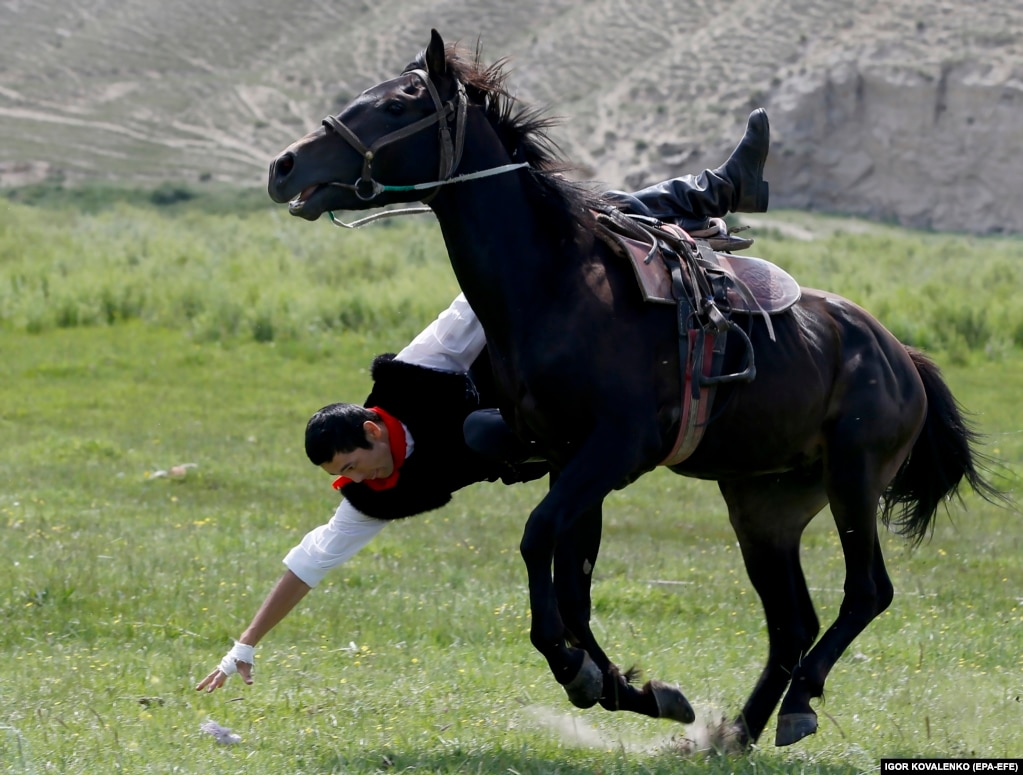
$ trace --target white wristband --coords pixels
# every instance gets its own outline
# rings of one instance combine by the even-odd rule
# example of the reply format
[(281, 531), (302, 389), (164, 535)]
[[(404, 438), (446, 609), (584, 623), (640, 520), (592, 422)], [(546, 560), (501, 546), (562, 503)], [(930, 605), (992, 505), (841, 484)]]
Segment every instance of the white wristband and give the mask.
[(219, 670), (228, 677), (238, 672), (237, 666), (236, 662), (244, 662), (254, 666), (254, 646), (235, 641), (234, 645), (224, 657), (219, 666)]

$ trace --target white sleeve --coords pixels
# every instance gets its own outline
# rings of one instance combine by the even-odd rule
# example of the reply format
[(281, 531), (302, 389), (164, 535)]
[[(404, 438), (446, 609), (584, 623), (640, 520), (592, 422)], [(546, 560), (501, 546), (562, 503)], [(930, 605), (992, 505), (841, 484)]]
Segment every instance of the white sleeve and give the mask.
[(314, 529), (305, 535), (301, 542), (286, 555), (283, 562), (295, 575), (310, 587), (316, 587), (329, 570), (343, 564), (361, 549), (386, 526), (387, 521), (365, 516), (344, 499), (329, 522)]
[(434, 321), (397, 354), (396, 359), (408, 363), (444, 371), (466, 372), (481, 352), (486, 343), (482, 327), (463, 294), (459, 294), (447, 309), (440, 314)]

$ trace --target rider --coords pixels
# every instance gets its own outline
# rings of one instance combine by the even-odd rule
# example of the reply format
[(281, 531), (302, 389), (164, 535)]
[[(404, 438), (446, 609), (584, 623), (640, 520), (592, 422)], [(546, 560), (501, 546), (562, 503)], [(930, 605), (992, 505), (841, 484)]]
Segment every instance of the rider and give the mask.
[[(195, 688), (212, 692), (236, 671), (251, 685), (255, 645), (333, 568), (342, 564), (364, 546), (391, 520), (438, 508), (449, 501), (454, 491), (474, 482), (501, 478), (507, 483), (537, 478), (547, 470), (545, 461), (527, 462), (528, 450), (510, 431), (495, 410), (480, 410), (479, 396), (468, 373), (486, 346), (483, 330), (464, 297), (460, 294), (441, 315), (396, 356), (378, 356), (372, 367), (373, 389), (365, 405), (333, 404), (318, 411), (307, 424), (306, 447), (310, 460), (336, 478), (334, 485), (345, 497), (329, 522), (309, 532), (283, 559), (287, 568), (226, 657)], [(710, 220), (731, 211), (760, 212), (767, 210), (768, 184), (761, 178), (770, 140), (767, 115), (761, 108), (750, 115), (744, 136), (727, 161), (717, 169), (666, 181), (634, 193), (610, 192), (609, 197), (625, 211), (678, 223), (693, 232), (715, 228)]]

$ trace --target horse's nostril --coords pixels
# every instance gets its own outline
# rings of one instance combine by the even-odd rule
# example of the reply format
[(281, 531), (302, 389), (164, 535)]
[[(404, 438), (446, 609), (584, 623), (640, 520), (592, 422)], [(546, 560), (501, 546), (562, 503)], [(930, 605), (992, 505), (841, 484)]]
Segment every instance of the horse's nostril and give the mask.
[(294, 155), (289, 152), (281, 155), (275, 162), (275, 170), (277, 178), (282, 178), (288, 176), (294, 168)]
[(270, 163), (269, 170), (267, 191), (272, 200), (276, 202), (285, 202), (294, 192), (290, 192), (290, 176), (295, 168), (295, 156), (290, 150), (281, 154)]

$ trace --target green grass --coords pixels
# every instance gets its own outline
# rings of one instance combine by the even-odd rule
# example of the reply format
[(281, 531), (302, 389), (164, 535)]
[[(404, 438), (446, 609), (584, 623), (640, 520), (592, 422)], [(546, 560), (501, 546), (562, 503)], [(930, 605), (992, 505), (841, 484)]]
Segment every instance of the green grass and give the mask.
[[(943, 354), (960, 365), (981, 352), (996, 360), (1006, 350), (1023, 346), (1023, 241), (1016, 237), (981, 237), (920, 232), (851, 219), (782, 212), (771, 216), (777, 227), (753, 231), (758, 240), (751, 251), (788, 269), (804, 285), (836, 291), (867, 308), (905, 343)], [(785, 226), (802, 228), (817, 236), (812, 240), (793, 238)]]
[[(473, 486), (443, 510), (390, 527), (367, 549), (329, 577), (258, 649), (256, 685), (244, 688), (236, 679), (213, 696), (195, 693), (192, 686), (215, 666), (279, 575), (284, 553), (337, 506), (328, 478), (304, 459), (301, 434), (309, 413), (332, 400), (360, 400), (370, 388), (366, 368), (374, 353), (397, 348), (441, 307), (454, 291), (430, 252), (403, 280), (397, 266), (413, 234), (420, 245), (436, 238), (423, 226), (397, 226), (398, 244), (345, 233), (268, 214), (207, 216), (189, 209), (168, 213), (120, 205), (90, 216), (16, 206), (17, 223), (0, 221), (0, 282), (7, 289), (13, 276), (56, 277), (66, 267), (68, 297), (89, 308), (91, 272), (112, 287), (130, 284), (123, 253), (141, 238), (147, 244), (138, 287), (148, 295), (137, 315), (27, 327), (28, 318), (46, 320), (47, 303), (0, 295), (0, 528), (4, 547), (0, 570), (0, 773), (566, 773), (870, 772), (883, 756), (1023, 756), (1023, 526), (1018, 511), (993, 508), (972, 496), (939, 520), (934, 537), (913, 553), (895, 536), (883, 541), (897, 592), (895, 603), (853, 645), (830, 676), (818, 734), (787, 750), (772, 747), (773, 722), (758, 749), (743, 757), (685, 760), (664, 743), (683, 728), (644, 718), (573, 709), (529, 643), (525, 573), (516, 549), (525, 515), (543, 493), (543, 484)], [(739, 710), (767, 655), (763, 620), (714, 485), (657, 472), (608, 499), (604, 544), (594, 579), (594, 629), (614, 659), (681, 685), (704, 723)], [(985, 449), (1007, 466), (998, 481), (1013, 488), (1023, 470), (1023, 351), (1009, 346), (941, 360), (949, 383), (988, 437)], [(243, 327), (203, 327), (168, 310), (181, 285), (206, 286), (197, 298), (245, 307), (245, 294), (275, 292), (302, 308), (320, 292), (343, 308), (346, 277), (378, 304), (359, 325), (306, 327), (262, 341)], [(835, 616), (841, 595), (843, 562), (833, 526), (824, 514), (808, 529), (802, 556), (822, 621)], [(198, 731), (208, 717), (237, 731), (243, 742), (224, 748)], [(900, 276), (890, 262), (871, 256), (852, 257), (877, 275)], [(197, 464), (182, 481), (152, 475), (179, 462)], [(153, 283), (175, 251), (188, 257), (179, 273)], [(39, 242), (15, 248), (2, 236), (31, 229)], [(378, 258), (389, 271), (371, 282)]]
[(408, 339), (457, 292), (437, 230), (428, 221), (391, 220), (370, 231), (342, 233), (325, 222), (306, 227), (280, 210), (261, 208), (228, 213), (201, 198), (161, 208), (121, 201), (123, 194), (100, 208), (90, 193), (90, 210), (81, 211), (62, 206), (36, 207), (10, 202), (0, 226), (0, 328), (33, 332), (136, 321), (180, 329), (199, 340), (316, 341), (322, 334), (382, 329), (394, 332), (396, 344)]
[[(408, 338), (458, 291), (432, 216), (386, 220), (358, 232), (342, 231), (322, 222), (307, 224), (254, 201), (252, 192), (165, 186), (154, 191), (97, 187), (82, 189), (40, 187), (9, 192), (0, 224), (0, 329), (39, 332), (79, 326), (110, 325), (136, 320), (184, 331), (194, 338), (209, 341), (316, 342), (323, 336), (388, 330), (395, 346)], [(752, 251), (789, 269), (802, 284), (837, 291), (869, 309), (906, 343), (942, 354), (960, 366), (977, 357), (994, 361), (1023, 343), (1023, 240), (1016, 238), (976, 238), (916, 232), (852, 220), (772, 213), (772, 227), (755, 231), (757, 242)], [(788, 236), (792, 223), (805, 230), (809, 223), (818, 237), (811, 241)]]

